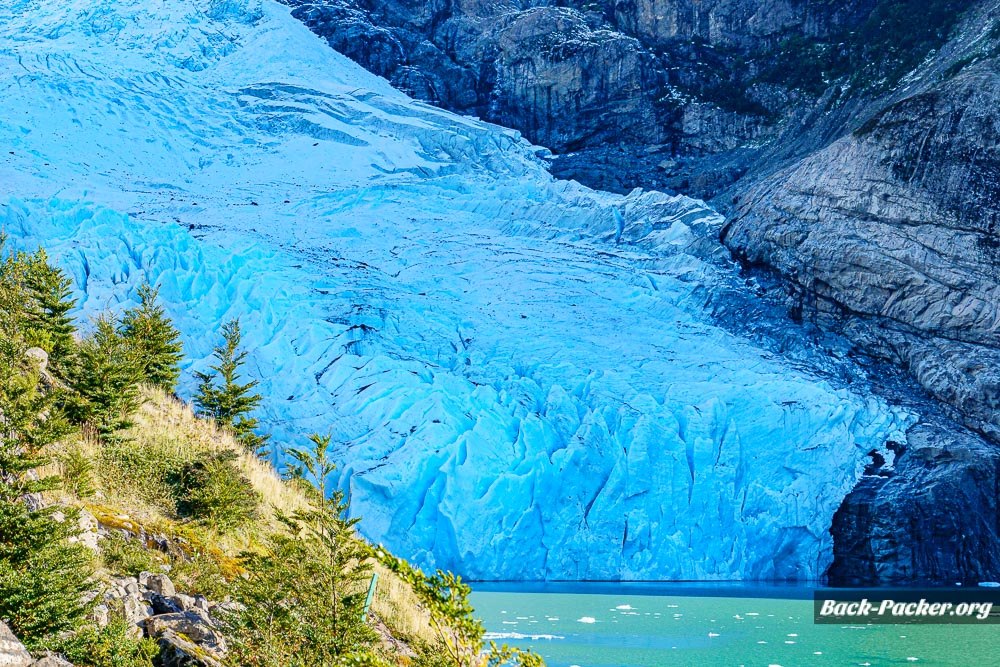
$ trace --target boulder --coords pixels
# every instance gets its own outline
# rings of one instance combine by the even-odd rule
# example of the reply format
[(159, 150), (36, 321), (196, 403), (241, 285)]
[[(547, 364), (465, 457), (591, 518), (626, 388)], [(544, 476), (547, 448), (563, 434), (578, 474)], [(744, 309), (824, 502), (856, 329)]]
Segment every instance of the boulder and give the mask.
[[(98, 526), (98, 522), (94, 515), (85, 510), (79, 509), (76, 521), (80, 531), (79, 534), (68, 539), (69, 543), (80, 543), (96, 553), (100, 550), (98, 543), (99, 537)], [(55, 521), (62, 522), (66, 520), (66, 513), (61, 510), (57, 510), (51, 515)]]
[(44, 349), (37, 347), (32, 347), (27, 350), (25, 354), (28, 360), (34, 362), (37, 366), (39, 370), (44, 372), (47, 368), (48, 360), (49, 358), (47, 353)]
[(125, 619), (131, 627), (131, 634), (137, 638), (143, 637), (143, 626), (146, 619), (153, 615), (153, 608), (149, 603), (136, 597), (129, 596), (123, 599), (123, 611)]
[(73, 667), (72, 663), (57, 655), (51, 655), (42, 658), (32, 664), (31, 667)]
[(107, 604), (97, 604), (91, 611), (88, 618), (98, 626), (101, 627), (107, 626), (110, 622), (110, 610)]
[(206, 652), (197, 644), (186, 637), (171, 630), (166, 630), (158, 637), (158, 643), (160, 648), (159, 663), (163, 667), (222, 667), (223, 663), (213, 655)]
[(0, 622), (0, 667), (29, 667), (34, 661), (23, 645), (4, 622)]
[(145, 579), (145, 587), (153, 592), (168, 598), (176, 595), (176, 590), (173, 583), (167, 575), (163, 574), (158, 574), (142, 573), (148, 575)]
[[(225, 654), (227, 649), (224, 638), (216, 630), (207, 618), (193, 612), (182, 612), (155, 616), (145, 620), (146, 631), (149, 637), (164, 640), (170, 645), (175, 646), (174, 639), (178, 638), (192, 643), (203, 653), (214, 659), (221, 659)], [(197, 663), (181, 662), (177, 665), (192, 664), (203, 664)], [(184, 653), (190, 653), (185, 649)], [(170, 664), (164, 661), (164, 665)]]

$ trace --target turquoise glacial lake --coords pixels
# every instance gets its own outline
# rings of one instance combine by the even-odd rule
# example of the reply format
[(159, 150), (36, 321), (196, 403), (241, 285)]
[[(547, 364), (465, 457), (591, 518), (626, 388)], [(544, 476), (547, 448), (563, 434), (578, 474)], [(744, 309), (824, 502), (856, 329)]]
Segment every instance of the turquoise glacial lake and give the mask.
[(537, 651), (550, 667), (740, 667), (829, 667), (938, 666), (961, 667), (1000, 666), (1000, 625), (818, 625), (813, 622), (812, 589), (772, 587), (592, 584), (511, 585), (475, 583), (471, 600), (487, 630), (487, 639)]

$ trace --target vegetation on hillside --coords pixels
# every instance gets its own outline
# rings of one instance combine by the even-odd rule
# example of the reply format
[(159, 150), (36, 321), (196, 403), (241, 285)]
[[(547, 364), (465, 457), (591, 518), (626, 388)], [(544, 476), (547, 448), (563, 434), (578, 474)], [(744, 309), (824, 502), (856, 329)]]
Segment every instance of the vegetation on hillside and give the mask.
[[(69, 315), (74, 306), (68, 279), (43, 254), (7, 253), (0, 240), (0, 616), (32, 651), (55, 650), (78, 664), (99, 667), (148, 667), (158, 664), (158, 642), (138, 636), (121, 609), (111, 609), (111, 621), (100, 625), (92, 620), (103, 583), (111, 578), (168, 571), (179, 592), (228, 603), (216, 619), (228, 642), (227, 666), (314, 667), (343, 664), (384, 665), (538, 665), (538, 657), (503, 647), (484, 647), (482, 627), (472, 619), (467, 587), (448, 572), (429, 577), (358, 537), (343, 493), (328, 482), (336, 466), (330, 455), (331, 437), (316, 435), (296, 449), (285, 480), (256, 455), (264, 441), (251, 414), (261, 399), (238, 373), (244, 359), (238, 321), (225, 325), (212, 372), (199, 375), (198, 415), (171, 395), (178, 379), (182, 350), (178, 333), (157, 301), (156, 287), (141, 286), (137, 307), (98, 317), (83, 337)], [(103, 529), (96, 553), (82, 543), (81, 513), (92, 515)], [(365, 606), (374, 573), (380, 575), (370, 611)]]
[[(771, 84), (815, 99), (832, 90), (831, 104), (867, 92), (882, 93), (891, 90), (908, 74), (945, 43), (966, 11), (975, 4), (974, 0), (877, 0), (869, 12), (854, 22), (846, 21), (824, 34), (804, 34), (799, 26), (769, 40), (761, 40), (754, 49), (709, 44), (697, 38), (688, 43), (667, 47), (664, 58), (674, 66), (668, 67), (671, 83), (688, 96), (711, 103), (726, 111), (774, 120), (781, 116), (781, 109), (766, 109), (751, 90), (758, 84)], [(839, 0), (810, 0), (803, 9), (819, 25), (834, 25), (834, 15), (846, 9)], [(954, 74), (967, 62), (957, 64)]]

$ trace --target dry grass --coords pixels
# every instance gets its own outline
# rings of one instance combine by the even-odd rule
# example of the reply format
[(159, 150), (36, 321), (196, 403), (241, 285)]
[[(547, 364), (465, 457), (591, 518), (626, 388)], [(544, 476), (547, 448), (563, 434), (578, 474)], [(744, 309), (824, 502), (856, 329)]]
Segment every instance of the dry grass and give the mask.
[(372, 606), (373, 611), (381, 618), (397, 637), (417, 637), (429, 642), (436, 638), (436, 633), (430, 624), (430, 614), (423, 608), (413, 590), (396, 575), (377, 563), (374, 570), (379, 574)]

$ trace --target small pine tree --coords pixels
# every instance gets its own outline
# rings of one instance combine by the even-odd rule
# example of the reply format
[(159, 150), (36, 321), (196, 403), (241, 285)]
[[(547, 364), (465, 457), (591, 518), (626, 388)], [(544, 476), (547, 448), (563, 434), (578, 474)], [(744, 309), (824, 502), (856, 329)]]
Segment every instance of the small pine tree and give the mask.
[(142, 379), (141, 365), (137, 350), (124, 339), (113, 316), (104, 313), (95, 322), (95, 331), (79, 345), (78, 362), (72, 371), (71, 384), (77, 395), (76, 400), (69, 403), (71, 416), (77, 423), (88, 423), (95, 429), (101, 441), (114, 442), (121, 439), (118, 432), (131, 426), (131, 419), (141, 403), (140, 383)]
[(75, 347), (73, 336), (75, 326), (69, 312), (76, 306), (76, 301), (72, 297), (71, 282), (60, 269), (49, 264), (47, 254), (40, 249), (32, 255), (25, 258), (24, 284), (29, 296), (27, 310), (28, 324), (37, 340), (28, 342), (40, 343), (50, 355), (54, 370), (58, 371), (62, 363), (69, 360)]
[(120, 326), (120, 332), (125, 341), (134, 348), (144, 380), (150, 384), (171, 392), (175, 389), (180, 373), (179, 363), (182, 358), (182, 345), (179, 339), (180, 334), (157, 301), (159, 289), (145, 283), (138, 290), (140, 302), (138, 306), (127, 310), (123, 313)]
[(258, 420), (247, 416), (261, 403), (262, 395), (250, 393), (259, 383), (256, 379), (241, 385), (239, 369), (244, 363), (248, 352), (238, 350), (242, 339), (238, 318), (226, 323), (223, 327), (224, 345), (215, 348), (214, 355), (219, 362), (210, 368), (212, 373), (196, 372), (196, 377), (199, 381), (198, 392), (194, 400), (201, 414), (215, 420), (217, 424), (232, 430), (237, 440), (250, 452), (259, 453), (270, 436), (256, 434)]
[(370, 548), (353, 533), (357, 519), (346, 518), (349, 508), (339, 488), (328, 492), (327, 479), (336, 467), (329, 455), (330, 436), (312, 435), (312, 448), (293, 453), (307, 482), (311, 483), (312, 509), (280, 517), (287, 530), (282, 534), (270, 535), (264, 551), (244, 554), (245, 576), (234, 582), (232, 596), (241, 605), (223, 620), (234, 664), (252, 664), (274, 667), (292, 664), (311, 667), (339, 664), (350, 656), (359, 664), (380, 664), (373, 651), (378, 644), (378, 635), (366, 624), (363, 614), (367, 585), (371, 577)]

